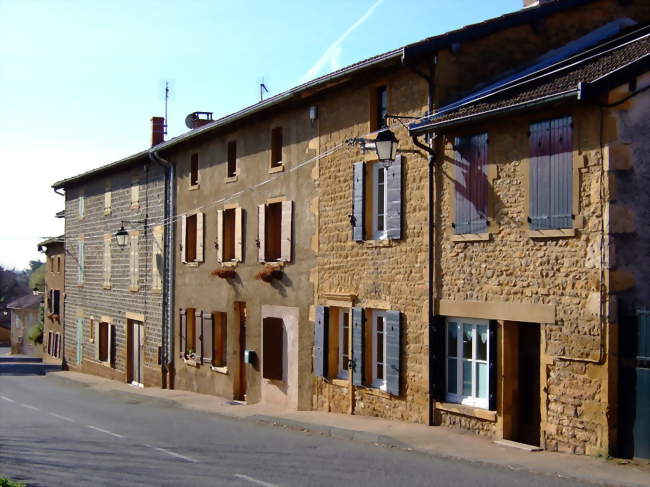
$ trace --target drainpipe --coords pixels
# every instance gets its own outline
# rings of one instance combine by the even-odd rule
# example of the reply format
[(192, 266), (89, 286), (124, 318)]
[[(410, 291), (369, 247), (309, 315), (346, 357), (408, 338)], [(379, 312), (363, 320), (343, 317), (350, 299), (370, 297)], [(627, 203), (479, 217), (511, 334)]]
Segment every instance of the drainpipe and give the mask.
[[(428, 321), (429, 352), (428, 363), (428, 422), (431, 427), (434, 423), (434, 399), (433, 395), (434, 385), (433, 381), (434, 373), (431, 357), (431, 342), (434, 312), (435, 313), (433, 296), (435, 291), (435, 276), (434, 267), (436, 260), (434, 236), (435, 238), (434, 225), (435, 208), (437, 200), (435, 187), (436, 181), (435, 153), (433, 146), (436, 134), (431, 134), (428, 145), (418, 140), (418, 136), (412, 134), (412, 141), (414, 145), (428, 153), (428, 243)], [(435, 90), (435, 78), (437, 62), (437, 52), (433, 57), (429, 74), (423, 72), (409, 63), (406, 49), (402, 56), (402, 63), (405, 67), (424, 79), (428, 86), (427, 115), (433, 113)]]
[(165, 246), (164, 259), (163, 323), (162, 342), (162, 362), (165, 384), (162, 385), (169, 389), (174, 389), (174, 335), (173, 331), (174, 289), (174, 252), (175, 246), (174, 239), (173, 224), (170, 220), (175, 211), (175, 165), (164, 159), (153, 149), (148, 154), (151, 161), (160, 165), (165, 169), (165, 201), (164, 216), (165, 220), (164, 231)]

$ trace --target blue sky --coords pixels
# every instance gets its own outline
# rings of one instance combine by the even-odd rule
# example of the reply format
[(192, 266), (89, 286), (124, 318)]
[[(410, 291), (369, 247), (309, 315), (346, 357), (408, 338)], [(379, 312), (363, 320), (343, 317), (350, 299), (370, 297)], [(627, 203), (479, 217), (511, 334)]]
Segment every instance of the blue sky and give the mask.
[(42, 258), (35, 248), (40, 237), (63, 233), (63, 222), (54, 218), (54, 213), (63, 208), (63, 198), (51, 192), (51, 183), (124, 157), (148, 147), (151, 116), (164, 114), (163, 82), (169, 79), (172, 90), (169, 106), (169, 138), (185, 131), (184, 117), (192, 111), (212, 111), (217, 118), (259, 101), (259, 83), (263, 80), (273, 95), (307, 80), (371, 56), (434, 35), (521, 8), (523, 0), (334, 0), (315, 2), (292, 0), (261, 1), (145, 0), (134, 1), (66, 0), (0, 0), (0, 155), (3, 189), (0, 193), (0, 265), (19, 268), (27, 267), (28, 260)]

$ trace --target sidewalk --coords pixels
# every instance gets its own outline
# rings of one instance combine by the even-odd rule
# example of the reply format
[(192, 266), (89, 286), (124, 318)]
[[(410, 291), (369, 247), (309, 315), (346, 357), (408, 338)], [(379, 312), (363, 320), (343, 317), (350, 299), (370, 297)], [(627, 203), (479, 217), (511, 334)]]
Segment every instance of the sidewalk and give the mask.
[(74, 383), (91, 389), (116, 395), (125, 394), (138, 396), (141, 400), (159, 402), (169, 406), (204, 412), (241, 420), (263, 423), (338, 438), (342, 438), (427, 454), (435, 456), (496, 465), (516, 470), (524, 470), (558, 477), (573, 478), (605, 485), (650, 486), (650, 462), (631, 462), (540, 451), (531, 452), (496, 444), (492, 441), (472, 434), (459, 432), (445, 427), (435, 427), (363, 416), (357, 416), (311, 411), (289, 411), (262, 404), (247, 405), (214, 396), (198, 394), (186, 391), (151, 388), (140, 388), (90, 375), (68, 371), (59, 371), (46, 374), (51, 379)]

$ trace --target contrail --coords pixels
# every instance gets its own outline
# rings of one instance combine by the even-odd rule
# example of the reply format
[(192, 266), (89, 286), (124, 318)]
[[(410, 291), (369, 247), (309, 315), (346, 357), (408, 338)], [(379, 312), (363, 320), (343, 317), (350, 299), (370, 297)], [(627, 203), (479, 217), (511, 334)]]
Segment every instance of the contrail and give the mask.
[(332, 70), (340, 69), (341, 46), (342, 42), (355, 30), (369, 18), (373, 12), (384, 0), (377, 0), (371, 7), (338, 38), (330, 45), (318, 60), (303, 76), (299, 81), (299, 84), (306, 82), (313, 78), (322, 71), (326, 64), (330, 64)]

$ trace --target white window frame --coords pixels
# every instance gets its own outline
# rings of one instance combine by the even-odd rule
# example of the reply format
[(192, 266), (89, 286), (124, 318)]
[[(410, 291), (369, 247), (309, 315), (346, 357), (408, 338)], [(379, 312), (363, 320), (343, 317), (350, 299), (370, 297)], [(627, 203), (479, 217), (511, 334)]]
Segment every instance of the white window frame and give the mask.
[[(372, 220), (371, 224), (373, 240), (387, 240), (387, 229), (386, 224), (388, 199), (387, 198), (387, 167), (380, 162), (373, 164), (372, 171)], [(383, 202), (383, 212), (381, 216), (383, 217), (383, 229), (379, 229), (379, 184), (379, 176), (380, 170), (383, 174)]]
[(347, 355), (349, 360), (350, 354), (350, 350), (345, 350), (344, 343), (345, 345), (345, 340), (344, 318), (346, 314), (348, 317), (348, 344), (350, 344), (351, 314), (350, 308), (341, 308), (339, 311), (338, 321), (339, 327), (339, 354), (337, 378), (347, 380), (349, 377), (349, 372), (348, 368), (344, 366), (344, 355)]
[[(445, 367), (446, 401), (484, 409), (489, 409), (490, 382), (489, 365), (491, 359), (490, 354), (490, 343), (489, 320), (457, 317), (448, 317), (446, 321), (445, 330)], [(456, 357), (452, 357), (456, 362), (456, 392), (450, 392), (449, 387), (449, 326), (458, 326)], [(487, 388), (487, 396), (482, 398), (478, 396), (477, 385), (477, 374), (478, 369), (477, 364), (484, 364), (486, 368)], [(486, 356), (485, 360), (477, 360), (478, 326), (485, 326), (487, 334), (486, 352)], [(463, 358), (463, 329), (465, 325), (472, 327), (472, 355), (471, 359), (467, 359)], [(471, 363), (471, 385), (472, 391), (471, 395), (463, 395), (463, 365), (466, 361)]]
[[(387, 391), (386, 374), (386, 368), (387, 338), (386, 327), (388, 315), (386, 311), (378, 310), (374, 310), (372, 313), (372, 366), (372, 381), (371, 386), (379, 389), (383, 391)], [(377, 350), (377, 322), (379, 318), (383, 318), (383, 329), (382, 333), (383, 347), (383, 371), (384, 377), (382, 378), (377, 377), (377, 367), (378, 363)]]

